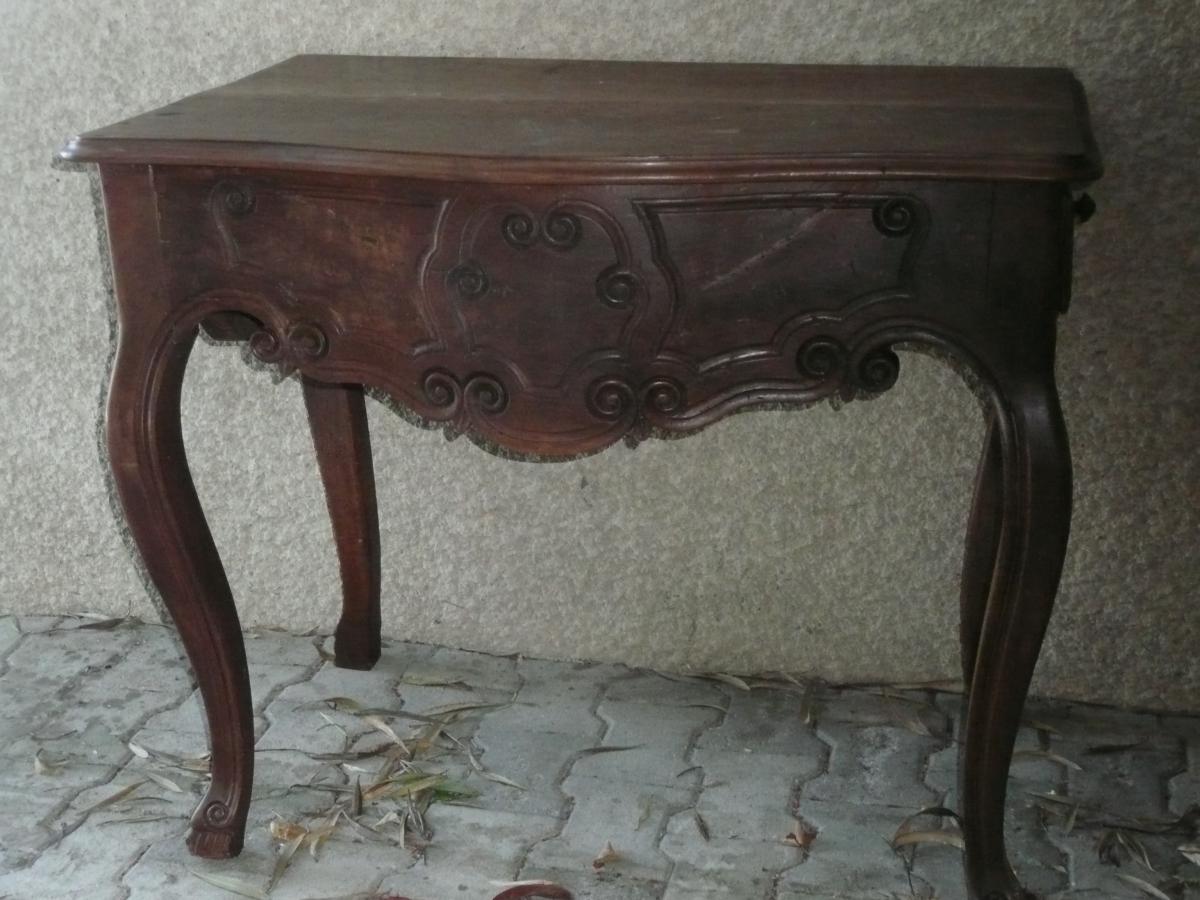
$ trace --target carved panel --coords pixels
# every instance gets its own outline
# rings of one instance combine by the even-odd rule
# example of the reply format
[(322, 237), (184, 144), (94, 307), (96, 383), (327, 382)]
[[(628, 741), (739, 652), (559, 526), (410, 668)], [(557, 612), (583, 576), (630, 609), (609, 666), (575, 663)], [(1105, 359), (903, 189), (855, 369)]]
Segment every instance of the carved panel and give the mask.
[(424, 288), (438, 312), (438, 323), (449, 344), (474, 359), (499, 359), (524, 390), (555, 394), (597, 360), (628, 356), (630, 339), (642, 315), (646, 291), (632, 261), (630, 245), (617, 218), (598, 203), (579, 199), (532, 198), (520, 196), (492, 198), (485, 202), (457, 201), (442, 224), (439, 251), (427, 273)]
[(437, 343), (418, 289), (421, 272), (427, 263), (445, 199), (421, 190), (397, 191), (384, 184), (362, 183), (352, 188), (316, 179), (267, 177), (250, 172), (191, 170), (161, 176), (159, 197), (164, 244), (170, 257), (180, 262), (171, 269), (187, 281), (174, 285), (179, 295), (194, 296), (221, 287), (259, 290), (292, 308), (292, 318), (304, 316), (306, 308), (333, 309), (354, 339), (389, 347), (391, 352), (411, 352)]
[(640, 201), (638, 205), (652, 238), (655, 261), (668, 277), (674, 296), (674, 317), (660, 351), (667, 357), (692, 361), (700, 372), (728, 364), (782, 353), (783, 338), (800, 318), (829, 314), (844, 317), (875, 301), (912, 299), (915, 295), (914, 264), (927, 230), (928, 212), (916, 198), (891, 194), (785, 193), (694, 199)]

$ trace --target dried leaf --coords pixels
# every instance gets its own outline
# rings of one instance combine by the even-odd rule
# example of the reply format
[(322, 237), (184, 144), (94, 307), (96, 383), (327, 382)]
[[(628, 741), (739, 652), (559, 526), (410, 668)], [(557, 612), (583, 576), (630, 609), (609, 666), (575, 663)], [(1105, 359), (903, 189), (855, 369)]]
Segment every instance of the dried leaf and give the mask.
[(154, 772), (147, 771), (142, 773), (149, 779), (165, 789), (175, 793), (185, 793), (184, 788), (174, 781), (164, 776)]
[(526, 790), (523, 786), (512, 780), (502, 775), (487, 770), (479, 761), (469, 747), (456, 741), (462, 747), (473, 770), (482, 777), (493, 782), (520, 790)]
[(86, 816), (96, 811), (112, 805), (130, 796), (139, 788), (147, 782), (143, 780), (129, 785), (121, 789), (112, 795), (94, 804), (83, 811), (82, 815)]
[(268, 827), (271, 835), (278, 843), (285, 844), (298, 838), (304, 838), (309, 833), (306, 827), (297, 823), (281, 819), (275, 819), (270, 822)]
[(352, 796), (351, 811), (351, 816), (356, 817), (361, 815), (363, 810), (364, 800), (361, 785), (360, 778), (356, 776), (354, 783), (354, 788)]
[(1018, 750), (1013, 753), (1013, 759), (1023, 758), (1042, 759), (1054, 762), (1076, 771), (1083, 771), (1083, 767), (1072, 760), (1054, 752), (1046, 750)]
[(954, 846), (961, 850), (966, 848), (961, 834), (956, 830), (929, 830), (927, 831), (911, 831), (895, 836), (891, 844), (893, 850), (906, 846), (923, 843), (933, 843)]
[(1178, 846), (1178, 851), (1187, 859), (1195, 865), (1200, 866), (1200, 843)]
[(920, 718), (919, 714), (914, 712), (900, 717), (899, 724), (907, 730), (915, 734), (923, 736), (932, 736), (932, 733), (927, 724)]
[(214, 886), (232, 893), (255, 900), (268, 900), (268, 894), (251, 883), (228, 876), (204, 873), (194, 870), (189, 870), (194, 876)]
[(362, 717), (364, 722), (368, 723), (374, 728), (382, 733), (390, 739), (397, 745), (402, 747), (405, 746), (404, 742), (392, 728), (378, 716), (374, 715), (367, 715)]
[(614, 752), (618, 752), (639, 749), (644, 745), (632, 745), (630, 746), (602, 746), (582, 749), (578, 754), (579, 758), (598, 754)]
[(783, 843), (796, 847), (807, 854), (818, 834), (818, 829), (804, 819), (797, 819), (791, 831), (783, 838)]
[(33, 766), (35, 774), (45, 776), (54, 776), (60, 774), (64, 767), (62, 761), (52, 760), (43, 754), (46, 752), (40, 748), (35, 753)]
[(733, 686), (739, 690), (749, 692), (751, 689), (749, 684), (743, 678), (726, 673), (705, 673), (698, 676), (703, 678), (720, 682)]
[(137, 757), (143, 759), (150, 759), (150, 753), (147, 749), (132, 741), (128, 743), (129, 750)]
[(444, 687), (472, 691), (473, 687), (461, 680), (446, 679), (445, 677), (433, 675), (424, 675), (409, 673), (400, 679), (400, 683), (414, 686), (427, 687)]
[(1023, 720), (1023, 724), (1037, 731), (1050, 735), (1061, 737), (1061, 732), (1053, 726), (1041, 721), (1031, 719)]
[(1071, 834), (1074, 829), (1080, 808), (1078, 804), (1077, 804), (1072, 807), (1067, 819), (1063, 827), (1063, 832), (1067, 835)]
[(698, 810), (693, 810), (694, 821), (701, 836), (705, 842), (710, 841), (711, 835), (709, 827), (706, 821)]
[(600, 853), (593, 859), (592, 864), (593, 869), (599, 871), (609, 864), (620, 859), (620, 855), (613, 846), (611, 842), (606, 842)]
[(1142, 879), (1125, 873), (1117, 873), (1117, 877), (1148, 895), (1159, 900), (1172, 900), (1169, 896), (1157, 887)]
[(417, 778), (409, 778), (393, 779), (371, 787), (363, 792), (364, 801), (369, 802), (386, 797), (411, 797), (423, 791), (442, 786), (447, 780), (445, 775), (440, 774), (424, 775)]
[(274, 867), (266, 888), (266, 893), (270, 892), (276, 885), (287, 869), (296, 853), (307, 838), (307, 834), (299, 834), (281, 847), (277, 855)]
[(676, 774), (675, 778), (681, 778), (684, 776), (693, 772), (702, 770), (702, 766), (695, 765), (690, 767), (683, 770)]

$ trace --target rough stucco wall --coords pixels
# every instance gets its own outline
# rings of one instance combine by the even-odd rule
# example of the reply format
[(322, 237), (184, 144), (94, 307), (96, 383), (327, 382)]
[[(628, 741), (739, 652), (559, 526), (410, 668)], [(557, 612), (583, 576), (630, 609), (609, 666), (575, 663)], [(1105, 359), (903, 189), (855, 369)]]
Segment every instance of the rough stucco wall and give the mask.
[[(1157, 707), (1196, 708), (1199, 683), (1197, 406), (1197, 161), (1200, 37), (1194, 3), (788, 2), (328, 2), (196, 2), (181, 8), (148, 0), (105, 0), (93, 4), (8, 0), (0, 24), (0, 322), (6, 349), (0, 356), (0, 476), (3, 498), (0, 610), (154, 614), (112, 518), (95, 437), (100, 385), (110, 348), (107, 308), (87, 177), (50, 169), (50, 153), (65, 137), (231, 79), (300, 51), (723, 60), (1069, 65), (1088, 87), (1109, 175), (1094, 191), (1101, 211), (1078, 237), (1074, 307), (1061, 326), (1060, 376), (1076, 460), (1076, 518), (1059, 605), (1035, 687), (1043, 693)], [(508, 463), (406, 424), (377, 403), (371, 408), (385, 545), (385, 621), (395, 635), (493, 651), (735, 670), (785, 668), (840, 679), (917, 679), (955, 675), (957, 572), (981, 425), (974, 399), (953, 375), (929, 359), (905, 354), (901, 383), (886, 399), (845, 409), (742, 415), (687, 441), (615, 449), (585, 461), (549, 466)], [(333, 624), (339, 599), (335, 562), (297, 384), (278, 385), (241, 364), (235, 349), (199, 346), (185, 397), (186, 433), (198, 484), (246, 623), (306, 628)]]

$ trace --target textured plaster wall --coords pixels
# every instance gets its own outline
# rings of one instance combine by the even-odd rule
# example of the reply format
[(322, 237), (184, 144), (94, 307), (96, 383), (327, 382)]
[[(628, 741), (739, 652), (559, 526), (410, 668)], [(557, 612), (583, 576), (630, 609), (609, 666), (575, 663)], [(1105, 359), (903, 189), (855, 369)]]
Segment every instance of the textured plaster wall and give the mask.
[[(1076, 516), (1060, 601), (1035, 688), (1044, 693), (1157, 707), (1200, 708), (1200, 612), (1197, 309), (1200, 68), (1200, 14), (1192, 0), (1173, 2), (700, 2), (246, 2), (5, 0), (0, 21), (0, 475), (0, 610), (154, 614), (112, 515), (96, 438), (98, 403), (112, 338), (87, 177), (50, 168), (51, 151), (68, 136), (237, 77), (299, 51), (829, 62), (1066, 64), (1087, 86), (1110, 175), (1093, 191), (1101, 211), (1078, 237), (1074, 304), (1062, 325), (1059, 370), (1076, 460)], [(974, 399), (947, 369), (909, 353), (898, 388), (881, 401), (845, 408), (738, 416), (689, 441), (613, 450), (584, 461), (550, 466), (508, 463), (408, 425), (377, 403), (371, 406), (385, 545), (385, 617), (389, 631), (420, 640), (495, 651), (735, 670), (784, 668), (842, 679), (925, 679), (956, 673), (957, 571), (981, 424)], [(186, 434), (197, 481), (246, 623), (304, 628), (331, 626), (339, 603), (335, 563), (298, 386), (247, 369), (234, 349), (199, 346), (185, 397)]]

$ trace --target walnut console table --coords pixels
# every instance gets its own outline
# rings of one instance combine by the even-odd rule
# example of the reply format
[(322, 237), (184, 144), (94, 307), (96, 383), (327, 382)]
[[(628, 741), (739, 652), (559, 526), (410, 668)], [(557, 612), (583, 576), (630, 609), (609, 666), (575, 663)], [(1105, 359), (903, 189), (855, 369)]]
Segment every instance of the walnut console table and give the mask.
[(378, 386), (422, 419), (468, 435), (486, 448), (539, 459), (579, 456), (624, 440), (694, 432), (741, 408), (878, 394), (898, 379), (897, 345), (929, 347), (966, 369), (985, 395), (989, 428), (970, 520), (961, 603), (963, 670), (968, 687), (960, 787), (967, 879), (976, 900), (1027, 898), (1007, 862), (1003, 829), (1007, 773), (1024, 700), (1057, 589), (1070, 520), (1071, 466), (1054, 377), (1055, 321), (1068, 303), (1074, 221), (1091, 213), (1086, 195), (1073, 194), (1101, 173), (1081, 87), (1066, 70), (664, 64), (305, 56), (69, 142), (64, 159), (99, 163), (119, 307), (119, 345), (109, 396), (106, 434), (118, 491), (143, 560), (177, 624), (203, 694), (212, 745), (212, 782), (192, 821), (191, 850), (206, 857), (240, 852), (252, 783), (253, 738), (249, 683), (237, 612), (185, 461), (180, 422), (181, 380), (198, 330), (248, 344), (259, 358), (299, 372), (336, 537), (345, 597), (335, 645), (338, 665), (369, 669), (379, 657), (379, 532), (362, 386)]

